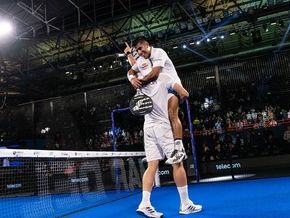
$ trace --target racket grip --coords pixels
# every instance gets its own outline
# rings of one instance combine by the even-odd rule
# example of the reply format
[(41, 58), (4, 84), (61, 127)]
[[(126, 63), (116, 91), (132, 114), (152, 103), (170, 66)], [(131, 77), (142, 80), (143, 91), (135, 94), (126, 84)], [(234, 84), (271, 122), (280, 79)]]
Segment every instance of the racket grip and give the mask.
[(136, 90), (137, 94), (142, 94), (142, 93), (140, 88), (137, 88)]

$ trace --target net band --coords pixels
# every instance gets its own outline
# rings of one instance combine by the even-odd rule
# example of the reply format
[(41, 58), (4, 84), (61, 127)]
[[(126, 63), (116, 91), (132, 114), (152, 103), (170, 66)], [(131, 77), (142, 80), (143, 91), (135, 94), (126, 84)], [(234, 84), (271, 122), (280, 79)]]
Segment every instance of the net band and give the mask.
[(84, 151), (70, 151), (48, 150), (41, 150), (19, 149), (3, 149), (1, 150), (0, 151), (0, 158), (14, 157), (41, 158), (94, 158), (102, 158), (109, 157), (107, 158), (118, 157), (140, 157), (145, 156), (145, 152), (119, 152), (111, 151), (113, 152), (103, 151), (98, 152)]

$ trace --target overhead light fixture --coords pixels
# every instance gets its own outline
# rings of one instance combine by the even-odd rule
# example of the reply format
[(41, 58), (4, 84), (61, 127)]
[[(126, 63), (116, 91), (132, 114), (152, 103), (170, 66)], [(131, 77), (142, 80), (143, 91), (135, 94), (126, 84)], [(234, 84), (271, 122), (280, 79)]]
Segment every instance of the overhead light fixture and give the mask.
[(193, 45), (195, 44), (195, 42), (191, 42), (188, 44)]
[(1, 21), (0, 22), (0, 37), (2, 36), (6, 36), (11, 35), (13, 31), (13, 27), (11, 23), (8, 21), (3, 20)]
[(208, 39), (205, 41), (210, 42), (210, 38), (206, 38)]
[(233, 32), (230, 32), (230, 36), (235, 35), (237, 33)]
[(200, 41), (197, 41), (196, 44), (199, 45), (200, 43)]
[(118, 52), (117, 57), (125, 57), (125, 54), (123, 53), (119, 53)]
[(173, 49), (177, 49), (178, 47), (179, 46), (174, 46)]
[(183, 49), (187, 48), (187, 47), (184, 43), (182, 46)]
[(218, 38), (216, 36), (212, 38), (212, 40), (216, 40)]
[(272, 26), (278, 24), (275, 22), (271, 22), (270, 26), (271, 24)]
[(220, 38), (223, 39), (226, 37), (223, 35), (221, 35)]

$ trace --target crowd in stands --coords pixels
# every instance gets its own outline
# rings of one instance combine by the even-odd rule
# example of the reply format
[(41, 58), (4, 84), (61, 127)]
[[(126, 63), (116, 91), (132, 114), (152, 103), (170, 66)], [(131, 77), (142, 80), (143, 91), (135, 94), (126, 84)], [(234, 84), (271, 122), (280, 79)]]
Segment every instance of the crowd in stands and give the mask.
[[(215, 95), (209, 96), (206, 90), (201, 90), (191, 95), (190, 103), (192, 117), (191, 122), (194, 129), (194, 133), (198, 155), (202, 161), (208, 161), (239, 157), (249, 157), (263, 155), (270, 155), (284, 153), (288, 153), (290, 149), (290, 109), (288, 102), (279, 98), (277, 95), (272, 95), (267, 92), (262, 95), (257, 92), (257, 85), (250, 84), (249, 86), (242, 86), (238, 88), (231, 88), (227, 86), (227, 90), (222, 91), (223, 94), (221, 99)], [(45, 149), (76, 150), (111, 151), (115, 147), (119, 151), (125, 150), (138, 151), (143, 149), (143, 140), (142, 119), (134, 117), (128, 113), (115, 114), (116, 133), (115, 144), (114, 141), (111, 127), (111, 121), (109, 118), (105, 127), (99, 129), (98, 121), (102, 115), (102, 109), (92, 104), (86, 110), (72, 109), (71, 106), (68, 112), (64, 106), (63, 112), (57, 114), (60, 116), (67, 116), (65, 122), (56, 116), (55, 120), (60, 120), (60, 124), (65, 123), (68, 128), (62, 128), (55, 132), (51, 131), (43, 135), (45, 142)], [(192, 154), (189, 133), (189, 128), (186, 110), (181, 105), (180, 117), (183, 124), (184, 134), (184, 143), (188, 154)], [(107, 102), (103, 110), (110, 111), (124, 106), (117, 102), (114, 107)], [(122, 101), (124, 104), (124, 94), (123, 96)]]
[(279, 101), (279, 96), (272, 96), (269, 92), (261, 95), (252, 89), (258, 86), (251, 84), (250, 87), (243, 86), (238, 88), (228, 89), (225, 93), (221, 102), (218, 102), (216, 98), (212, 97), (205, 99), (201, 96), (193, 101), (192, 108), (194, 116), (193, 122), (199, 155), (202, 161), (218, 160), (227, 158), (240, 157), (247, 157), (263, 155), (269, 155), (290, 152), (290, 145), (286, 138), (286, 129), (290, 124), (290, 110), (289, 104), (281, 99)]

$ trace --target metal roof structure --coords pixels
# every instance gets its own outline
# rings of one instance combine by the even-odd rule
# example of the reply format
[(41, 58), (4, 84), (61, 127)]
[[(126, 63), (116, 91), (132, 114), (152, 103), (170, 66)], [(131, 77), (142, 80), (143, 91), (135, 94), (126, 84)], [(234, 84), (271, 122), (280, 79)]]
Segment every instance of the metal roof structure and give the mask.
[(178, 69), (217, 59), (236, 57), (240, 52), (247, 53), (262, 52), (268, 50), (273, 52), (289, 46), (289, 20), (290, 1), (276, 0), (184, 0), (180, 1), (174, 0), (163, 1), (159, 0), (18, 0), (1, 0), (0, 5), (0, 19), (8, 19), (12, 21), (15, 28), (12, 36), (1, 40), (0, 45), (0, 92), (16, 95), (23, 94), (32, 98), (38, 98), (61, 94), (66, 90), (81, 90), (94, 86), (98, 83), (104, 86), (110, 82), (115, 82), (124, 78), (128, 66), (124, 58), (117, 58), (117, 53), (122, 53), (125, 41), (132, 42), (137, 36), (144, 36), (150, 40), (154, 46), (165, 48)]

